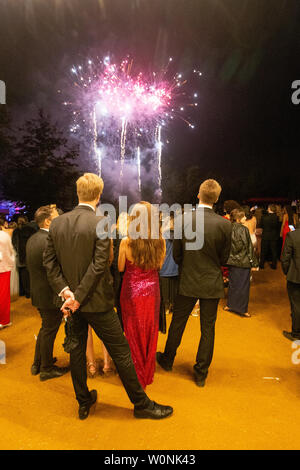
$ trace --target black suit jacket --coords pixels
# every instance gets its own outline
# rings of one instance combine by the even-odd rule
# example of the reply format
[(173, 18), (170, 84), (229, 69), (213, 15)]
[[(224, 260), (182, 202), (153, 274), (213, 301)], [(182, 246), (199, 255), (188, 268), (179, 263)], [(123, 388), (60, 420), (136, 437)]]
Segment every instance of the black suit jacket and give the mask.
[(97, 216), (91, 207), (79, 205), (73, 210), (60, 216), (52, 221), (49, 232), (47, 245), (44, 255), (44, 265), (47, 271), (48, 279), (54, 291), (58, 294), (67, 286), (74, 292), (75, 298), (81, 305), (80, 309), (84, 312), (105, 312), (113, 308), (114, 303), (113, 282), (109, 266), (110, 238), (99, 239), (96, 232), (97, 224), (104, 218)]
[[(204, 208), (204, 245), (201, 249), (195, 250), (186, 250), (186, 242), (191, 242), (184, 237), (180, 240), (174, 238), (173, 247), (173, 255), (175, 262), (179, 265), (180, 275), (179, 293), (185, 296), (205, 299), (208, 298), (224, 298), (224, 286), (221, 266), (225, 265), (228, 259), (230, 253), (232, 225), (228, 220), (216, 214), (212, 209)], [(196, 231), (196, 211), (194, 211), (192, 217), (193, 231)], [(186, 220), (182, 223), (186, 224)], [(199, 230), (203, 230), (201, 226)]]
[(12, 238), (12, 242), (15, 249), (18, 257), (17, 261), (19, 267), (26, 266), (26, 246), (29, 239), (34, 234), (38, 231), (38, 227), (31, 223), (27, 223), (17, 228), (13, 231)]
[(282, 267), (284, 273), (288, 281), (300, 284), (300, 227), (294, 231), (287, 233), (286, 237), (283, 251), (281, 259)]
[(26, 246), (26, 257), (27, 267), (30, 277), (30, 290), (32, 305), (40, 309), (52, 310), (56, 308), (54, 301), (54, 293), (49, 284), (46, 271), (43, 265), (43, 254), (47, 244), (48, 233), (44, 230), (40, 230), (30, 237)]
[(278, 216), (274, 213), (269, 213), (267, 214), (262, 216), (261, 221), (261, 228), (263, 229), (262, 238), (265, 240), (270, 240), (268, 241), (275, 240), (273, 241), (278, 240), (280, 232), (279, 221)]

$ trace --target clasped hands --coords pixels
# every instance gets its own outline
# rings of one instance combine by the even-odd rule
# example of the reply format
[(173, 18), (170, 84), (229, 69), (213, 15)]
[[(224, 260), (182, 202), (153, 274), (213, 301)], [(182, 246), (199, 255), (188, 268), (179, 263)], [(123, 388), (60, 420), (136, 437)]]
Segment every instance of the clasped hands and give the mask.
[(64, 318), (70, 317), (72, 312), (73, 314), (80, 306), (79, 302), (75, 299), (74, 293), (69, 289), (67, 289), (63, 292), (62, 296), (63, 295), (65, 301), (61, 309), (64, 315)]

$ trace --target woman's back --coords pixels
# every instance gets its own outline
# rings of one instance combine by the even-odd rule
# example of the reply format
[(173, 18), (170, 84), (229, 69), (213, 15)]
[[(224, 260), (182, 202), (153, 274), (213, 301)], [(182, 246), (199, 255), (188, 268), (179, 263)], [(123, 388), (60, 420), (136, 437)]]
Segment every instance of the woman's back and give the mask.
[(143, 296), (143, 297), (154, 294), (157, 295), (158, 284), (159, 282), (158, 271), (154, 269), (145, 270), (139, 267), (131, 261), (127, 259), (126, 262), (126, 267), (123, 279), (122, 291), (123, 301), (125, 292), (126, 292), (126, 296), (136, 297)]
[[(153, 382), (155, 367), (155, 357), (157, 346), (159, 323), (160, 295), (158, 270), (154, 269), (143, 269), (127, 258), (125, 261), (125, 271), (123, 279), (120, 300), (125, 335), (128, 341), (138, 378), (143, 388)], [(128, 258), (132, 258), (128, 249)]]

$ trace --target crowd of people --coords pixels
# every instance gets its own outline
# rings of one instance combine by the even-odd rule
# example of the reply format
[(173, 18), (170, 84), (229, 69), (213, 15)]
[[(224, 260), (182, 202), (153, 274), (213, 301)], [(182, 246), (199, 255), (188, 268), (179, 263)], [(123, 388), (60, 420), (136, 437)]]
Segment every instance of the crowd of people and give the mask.
[[(72, 380), (79, 407), (79, 419), (87, 418), (90, 408), (97, 400), (97, 390), (88, 390), (87, 377), (94, 377), (98, 372), (94, 349), (93, 331), (101, 341), (104, 362), (101, 372), (105, 376), (117, 372), (133, 405), (136, 418), (162, 419), (172, 414), (173, 409), (150, 400), (145, 391), (147, 386), (153, 382), (156, 362), (166, 371), (171, 371), (189, 316), (198, 309), (201, 322), (201, 336), (194, 366), (195, 385), (204, 387), (213, 355), (217, 312), (220, 299), (225, 297), (228, 288), (225, 310), (245, 318), (251, 317), (248, 307), (252, 272), (261, 269), (269, 262), (272, 269), (277, 269), (278, 259), (287, 278), (287, 289), (290, 301), (292, 322), (291, 331), (282, 332), (289, 340), (300, 339), (300, 235), (297, 207), (270, 205), (266, 208), (244, 206), (233, 200), (225, 201), (221, 211), (216, 210), (222, 187), (214, 180), (205, 180), (199, 187), (199, 205), (192, 213), (191, 223), (196, 227), (198, 210), (202, 210), (204, 219), (204, 243), (200, 249), (188, 250), (185, 234), (179, 239), (174, 236), (174, 215), (160, 220), (158, 237), (152, 237), (153, 213), (151, 204), (143, 201), (135, 206), (135, 211), (145, 212), (147, 216), (139, 222), (138, 231), (147, 235), (142, 238), (132, 236), (127, 227), (136, 221), (136, 215), (120, 213), (115, 228), (116, 238), (99, 237), (96, 226), (103, 217), (95, 215), (103, 189), (103, 180), (96, 175), (85, 173), (77, 182), (78, 207), (65, 214), (53, 204), (36, 209), (34, 221), (29, 222), (25, 216), (18, 217), (17, 223), (8, 223), (3, 216), (0, 220), (0, 328), (11, 326), (10, 301), (20, 296), (29, 297), (40, 314), (42, 323), (37, 339), (31, 373), (44, 381), (65, 375), (70, 369), (56, 366), (53, 351), (56, 336), (63, 319), (65, 324), (65, 351), (69, 353)], [(164, 352), (157, 351), (158, 333), (167, 333), (166, 314), (172, 314)], [(183, 212), (182, 225), (186, 222)]]

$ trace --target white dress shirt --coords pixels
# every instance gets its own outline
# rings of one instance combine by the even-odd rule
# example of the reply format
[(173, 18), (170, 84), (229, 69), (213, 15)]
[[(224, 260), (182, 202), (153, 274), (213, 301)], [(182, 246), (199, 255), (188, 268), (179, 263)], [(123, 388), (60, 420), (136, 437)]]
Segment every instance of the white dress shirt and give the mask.
[(85, 203), (79, 203), (78, 206), (86, 206), (92, 208), (95, 213), (95, 209), (92, 205)]
[(213, 207), (209, 205), (201, 203), (198, 205), (198, 208), (208, 208), (212, 209)]

